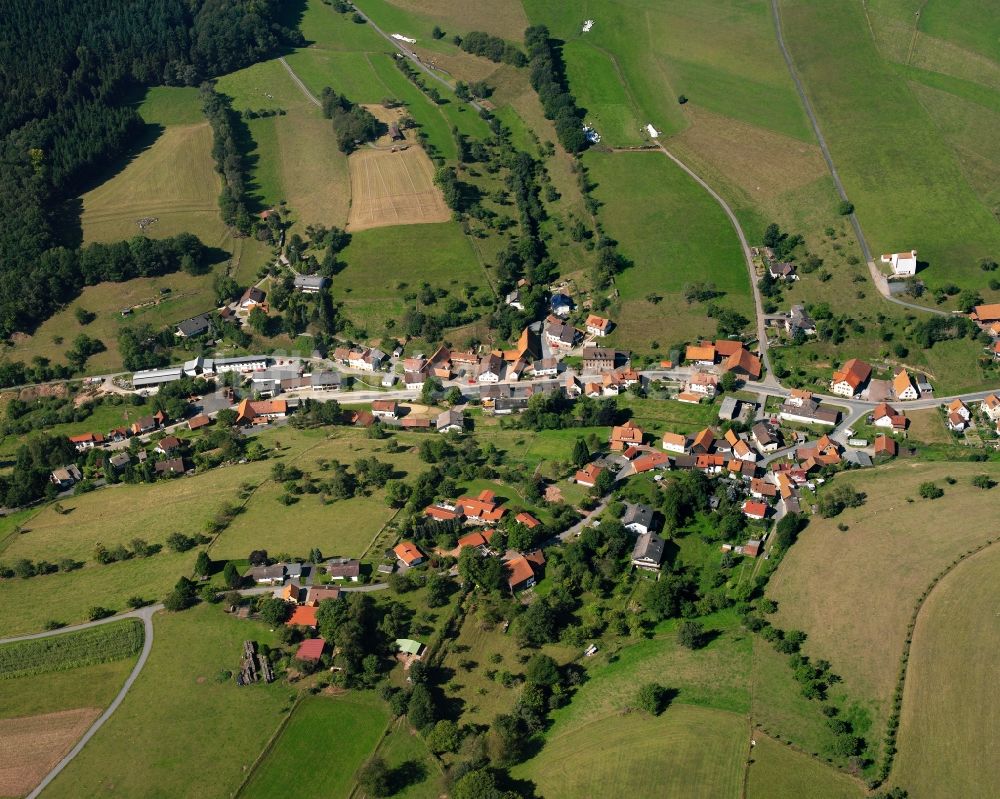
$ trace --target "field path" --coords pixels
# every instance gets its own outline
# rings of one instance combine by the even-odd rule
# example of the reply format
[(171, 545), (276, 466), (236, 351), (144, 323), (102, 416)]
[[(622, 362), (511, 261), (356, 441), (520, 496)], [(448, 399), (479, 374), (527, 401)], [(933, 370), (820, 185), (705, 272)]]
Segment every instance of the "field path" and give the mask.
[[(835, 165), (811, 103), (808, 98), (784, 39), (780, 16), (779, 0), (769, 0), (778, 45), (812, 128), (841, 200), (849, 201), (847, 194)], [(909, 309), (946, 316), (952, 315), (948, 312), (904, 301), (892, 296), (887, 280), (874, 261), (869, 245), (865, 237), (856, 214), (852, 211), (849, 215), (850, 220), (875, 286), (884, 299)]]
[[(144, 639), (142, 651), (134, 667), (119, 692), (108, 707), (91, 726), (74, 746), (27, 796), (26, 799), (36, 799), (42, 792), (76, 756), (118, 708), (123, 701), (147, 661), (152, 648), (154, 632), (152, 621), (153, 614), (162, 608), (161, 603), (103, 620), (50, 632), (54, 634), (92, 627), (108, 621), (129, 617), (136, 617), (142, 620), (144, 627)], [(50, 633), (44, 633), (13, 639), (6, 639), (0, 643), (18, 640), (47, 637)]]
[(318, 107), (322, 106), (320, 100), (315, 96), (298, 76), (283, 56), (278, 58), (278, 60), (286, 70), (293, 81), (300, 89), (309, 101)]

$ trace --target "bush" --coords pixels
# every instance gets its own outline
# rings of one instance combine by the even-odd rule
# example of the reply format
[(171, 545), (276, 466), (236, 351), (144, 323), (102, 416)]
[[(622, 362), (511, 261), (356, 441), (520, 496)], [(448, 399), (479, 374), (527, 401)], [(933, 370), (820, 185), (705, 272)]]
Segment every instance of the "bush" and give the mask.
[(853, 213), (855, 209), (853, 205), (850, 201), (844, 200), (838, 204), (838, 213), (843, 216), (847, 216)]
[(669, 691), (663, 686), (655, 682), (651, 682), (643, 685), (639, 690), (636, 696), (636, 705), (641, 709), (655, 716), (660, 715), (666, 707), (669, 697)]
[(700, 648), (706, 643), (706, 638), (704, 628), (700, 622), (694, 621), (683, 621), (678, 628), (678, 642), (686, 648), (693, 650)]
[(919, 493), (922, 498), (929, 499), (937, 499), (944, 495), (944, 490), (937, 486), (932, 482), (923, 482), (919, 488)]

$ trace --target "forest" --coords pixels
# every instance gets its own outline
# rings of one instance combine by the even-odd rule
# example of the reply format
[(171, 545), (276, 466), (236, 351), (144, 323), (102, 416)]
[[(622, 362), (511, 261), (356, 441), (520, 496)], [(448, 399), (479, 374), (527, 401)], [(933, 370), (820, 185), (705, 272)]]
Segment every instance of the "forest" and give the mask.
[[(9, 0), (4, 5), (4, 23), (0, 27), (0, 182), (6, 189), (0, 196), (0, 211), (6, 223), (0, 230), (0, 334), (31, 330), (76, 293), (83, 281), (52, 279), (53, 256), (42, 257), (56, 246), (77, 244), (67, 234), (67, 219), (75, 213), (68, 201), (126, 150), (144, 124), (128, 102), (139, 88), (154, 85), (198, 85), (202, 80), (249, 65), (287, 45), (301, 44), (301, 33), (280, 25), (278, 0), (147, 0), (140, 5), (128, 0)], [(63, 268), (76, 268), (78, 263), (63, 254), (55, 258)]]

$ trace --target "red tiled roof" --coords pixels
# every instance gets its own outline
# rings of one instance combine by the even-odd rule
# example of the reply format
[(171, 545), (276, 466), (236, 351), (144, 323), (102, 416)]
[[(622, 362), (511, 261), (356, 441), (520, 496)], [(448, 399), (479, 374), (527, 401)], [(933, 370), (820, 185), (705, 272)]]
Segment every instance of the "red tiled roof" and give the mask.
[(297, 606), (286, 623), (288, 626), (306, 626), (314, 628), (317, 626), (317, 608), (313, 606), (304, 605), (302, 606)]
[(402, 541), (393, 550), (398, 559), (409, 565), (418, 560), (422, 559), (424, 556), (420, 549), (414, 543), (407, 541)]
[(323, 653), (325, 646), (325, 640), (321, 638), (316, 638), (307, 640), (302, 642), (295, 655), (295, 659), (302, 661), (316, 661), (320, 659)]

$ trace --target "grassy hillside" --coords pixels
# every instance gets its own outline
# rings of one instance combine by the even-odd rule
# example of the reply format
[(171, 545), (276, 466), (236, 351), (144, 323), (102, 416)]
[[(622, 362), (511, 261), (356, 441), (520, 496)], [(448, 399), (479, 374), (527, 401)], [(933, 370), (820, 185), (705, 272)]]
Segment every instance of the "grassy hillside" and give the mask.
[(812, 799), (859, 799), (866, 794), (861, 784), (833, 771), (825, 765), (774, 740), (759, 732), (755, 732), (756, 744), (752, 751), (746, 795), (750, 799), (798, 799), (806, 795)]

